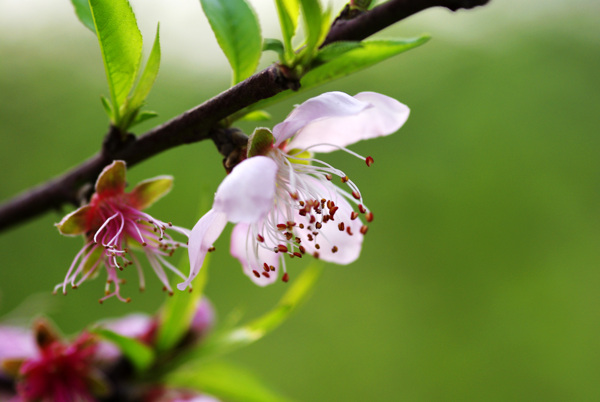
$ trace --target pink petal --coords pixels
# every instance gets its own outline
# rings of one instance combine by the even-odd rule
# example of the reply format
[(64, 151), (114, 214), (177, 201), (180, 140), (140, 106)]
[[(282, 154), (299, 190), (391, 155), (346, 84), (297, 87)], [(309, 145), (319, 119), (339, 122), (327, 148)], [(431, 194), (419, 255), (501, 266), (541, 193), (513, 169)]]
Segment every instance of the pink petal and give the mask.
[(187, 280), (177, 285), (179, 290), (184, 290), (189, 286), (191, 282), (197, 275), (201, 268), (208, 250), (217, 239), (222, 232), (227, 222), (227, 218), (226, 214), (211, 209), (199, 220), (192, 230), (189, 240), (188, 251), (190, 262), (190, 273)]
[[(260, 286), (265, 286), (276, 281), (279, 273), (279, 256), (272, 251), (263, 247), (257, 247), (258, 243), (252, 236), (252, 232), (249, 225), (245, 223), (238, 223), (234, 228), (232, 232), (230, 251), (232, 255), (240, 261), (244, 273), (256, 284)], [(263, 274), (264, 269), (263, 265), (266, 262), (269, 266), (275, 267), (275, 271), (269, 271), (267, 276)], [(264, 246), (273, 247), (274, 245), (268, 243), (268, 239), (265, 239)], [(258, 249), (258, 260), (254, 259), (254, 250)], [(254, 271), (258, 272), (259, 277), (257, 277)]]
[[(275, 147), (295, 134), (304, 127), (318, 119), (351, 116), (359, 113), (369, 106), (342, 92), (328, 92), (308, 100), (296, 107), (284, 121), (276, 125), (273, 130), (273, 134), (276, 140)], [(323, 133), (321, 137), (323, 140)]]
[(336, 146), (343, 147), (365, 139), (374, 138), (391, 134), (397, 131), (406, 121), (409, 115), (409, 107), (387, 96), (372, 92), (363, 92), (354, 96), (355, 101), (365, 106), (354, 114), (324, 116), (318, 120), (310, 122), (297, 133), (287, 146), (288, 149), (305, 149), (317, 144), (331, 144), (335, 146), (317, 146), (310, 148), (311, 151), (321, 153), (337, 150)]
[(251, 223), (260, 220), (270, 211), (273, 206), (275, 190), (275, 179), (277, 171), (277, 165), (272, 159), (262, 156), (257, 156), (246, 159), (236, 166), (233, 170), (223, 181), (217, 190), (212, 209), (217, 212), (222, 212), (226, 214), (229, 221), (234, 223), (241, 222)]
[(7, 359), (27, 359), (36, 357), (38, 352), (32, 331), (20, 327), (4, 326), (0, 326), (0, 362)]

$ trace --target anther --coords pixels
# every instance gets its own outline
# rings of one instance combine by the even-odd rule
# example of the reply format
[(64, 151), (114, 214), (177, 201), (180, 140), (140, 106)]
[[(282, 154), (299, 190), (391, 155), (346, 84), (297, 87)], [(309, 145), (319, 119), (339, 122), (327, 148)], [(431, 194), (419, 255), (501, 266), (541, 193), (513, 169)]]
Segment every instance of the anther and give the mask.
[(331, 253), (336, 253), (338, 251), (338, 247), (337, 246), (333, 246), (331, 251), (333, 252)]
[(252, 271), (255, 276), (255, 277), (260, 278), (260, 275), (258, 271), (256, 270), (254, 270)]
[(314, 252), (313, 255), (313, 256), (315, 259), (319, 259), (320, 255), (318, 252)]
[(282, 281), (287, 283), (289, 279), (289, 277), (288, 273), (285, 273), (282, 277)]
[(346, 229), (346, 231), (348, 235), (353, 235), (352, 231), (350, 226), (349, 225)]
[(304, 247), (303, 246), (299, 246), (299, 251), (303, 254), (306, 252)]
[(292, 254), (299, 258), (302, 258), (302, 254), (299, 252), (295, 252)]
[(298, 200), (299, 197), (297, 192), (293, 192), (295, 193), (290, 193), (291, 198), (294, 200)]
[(366, 208), (361, 204), (359, 204), (358, 207), (359, 211), (364, 214), (365, 212), (366, 214)]
[(287, 228), (288, 227), (284, 224), (277, 224), (277, 229), (280, 230), (286, 230)]
[(352, 195), (355, 199), (360, 200), (361, 198), (360, 193), (356, 192), (358, 191), (354, 191), (353, 190)]
[(368, 226), (366, 225), (362, 225), (360, 229), (360, 233), (364, 235), (366, 234), (368, 230)]
[(270, 269), (271, 271), (275, 271), (275, 267), (272, 265), (271, 264)]
[(301, 223), (300, 222), (299, 227), (300, 229), (304, 229), (304, 225)]
[(281, 252), (287, 252), (288, 250), (287, 246), (283, 245), (281, 245), (281, 244), (277, 246), (277, 250)]
[(338, 224), (338, 228), (340, 231), (344, 231), (345, 227), (344, 222), (342, 222)]
[(264, 271), (267, 271), (267, 273), (270, 269), (269, 265), (265, 262), (263, 266)]
[(317, 229), (321, 229), (322, 227), (322, 226), (321, 222), (316, 222), (315, 226)]
[(316, 245), (315, 243), (315, 248), (318, 249), (320, 249), (320, 245), (317, 243)]
[(345, 183), (349, 181), (349, 180), (348, 176), (345, 176), (341, 178), (342, 183)]
[(330, 174), (326, 174), (325, 176), (328, 181), (331, 181), (332, 179), (332, 175)]
[(367, 221), (368, 222), (372, 222), (373, 220), (373, 213), (369, 211), (369, 212), (366, 213), (365, 217)]
[(313, 215), (311, 215), (310, 220), (311, 225), (313, 223), (315, 223), (316, 219), (317, 218)]
[(365, 161), (367, 166), (369, 167), (374, 163), (374, 159), (370, 156), (367, 156), (367, 157)]
[(351, 220), (355, 220), (358, 216), (358, 213), (354, 211), (352, 211), (351, 214)]
[(267, 272), (262, 272), (262, 275), (267, 278), (270, 278), (270, 274)]
[(260, 243), (264, 242), (264, 237), (262, 235), (258, 234), (257, 235), (257, 241), (262, 242)]
[(339, 208), (338, 206), (334, 206), (334, 207), (330, 209), (329, 214), (331, 218), (332, 220), (334, 216), (334, 215)]
[(206, 251), (211, 252), (212, 252), (216, 250), (217, 249), (213, 246), (212, 246)]

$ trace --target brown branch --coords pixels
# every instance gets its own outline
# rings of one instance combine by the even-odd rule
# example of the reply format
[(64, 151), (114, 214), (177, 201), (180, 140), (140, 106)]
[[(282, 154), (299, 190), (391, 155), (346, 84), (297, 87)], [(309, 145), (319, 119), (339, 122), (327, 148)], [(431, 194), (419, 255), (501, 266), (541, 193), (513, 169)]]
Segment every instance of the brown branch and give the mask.
[[(77, 205), (82, 197), (82, 188), (94, 182), (101, 170), (115, 159), (123, 159), (131, 166), (164, 151), (177, 146), (209, 139), (220, 122), (235, 113), (261, 100), (269, 98), (283, 91), (293, 87), (298, 83), (285, 79), (276, 65), (272, 65), (219, 95), (136, 138), (131, 135), (123, 141), (119, 133), (112, 129), (108, 133), (100, 152), (86, 161), (60, 176), (14, 197), (0, 206), (0, 231), (53, 209), (59, 209), (65, 202)], [(454, 11), (461, 8), (466, 9), (485, 4), (489, 0), (391, 0), (350, 20), (336, 20), (325, 40), (325, 44), (343, 40), (361, 40), (390, 25), (427, 8), (438, 6), (445, 7)]]

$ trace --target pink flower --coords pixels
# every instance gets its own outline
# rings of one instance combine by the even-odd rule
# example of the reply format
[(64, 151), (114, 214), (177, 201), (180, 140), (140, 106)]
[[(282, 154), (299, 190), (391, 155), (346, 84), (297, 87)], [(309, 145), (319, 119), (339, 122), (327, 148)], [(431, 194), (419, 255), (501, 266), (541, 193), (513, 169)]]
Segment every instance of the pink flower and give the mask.
[(135, 249), (143, 253), (168, 292), (172, 292), (164, 267), (185, 279), (179, 270), (166, 260), (180, 246), (186, 247), (186, 243), (176, 241), (166, 232), (167, 227), (188, 237), (190, 231), (156, 219), (142, 211), (168, 192), (172, 185), (172, 176), (161, 176), (141, 182), (128, 193), (124, 192), (126, 185), (125, 176), (126, 172), (125, 161), (115, 161), (101, 172), (97, 180), (94, 193), (89, 204), (82, 207), (67, 215), (56, 225), (62, 234), (70, 236), (84, 234), (85, 244), (76, 256), (67, 273), (63, 282), (55, 287), (55, 291), (61, 288), (64, 294), (68, 284), (77, 289), (86, 279), (97, 276), (100, 265), (104, 265), (108, 277), (105, 290), (105, 295), (100, 302), (110, 297), (115, 296), (122, 301), (130, 301), (120, 296), (120, 282), (117, 272), (130, 265), (135, 265), (139, 275), (140, 289), (144, 289), (145, 283), (141, 265), (132, 250)]
[[(94, 395), (107, 390), (103, 375), (94, 366), (94, 360), (97, 344), (96, 340), (91, 334), (83, 333), (72, 343), (63, 343), (45, 321), (37, 321), (33, 332), (11, 327), (0, 327), (0, 334), (3, 341), (8, 342), (0, 347), (0, 360), (4, 373), (0, 373), (17, 379), (16, 389), (18, 396), (14, 400), (29, 401), (67, 402), (72, 401), (95, 401)], [(8, 350), (12, 345), (16, 350)]]
[[(257, 284), (263, 286), (275, 281), (281, 267), (284, 272), (283, 281), (288, 281), (284, 256), (299, 257), (309, 254), (326, 261), (342, 264), (349, 264), (358, 258), (367, 227), (358, 216), (362, 213), (367, 223), (373, 219), (373, 215), (366, 206), (359, 188), (340, 170), (312, 156), (312, 152), (325, 153), (340, 149), (365, 161), (369, 167), (374, 160), (370, 157), (365, 158), (343, 147), (358, 141), (391, 134), (400, 128), (408, 117), (409, 109), (398, 101), (383, 95), (371, 92), (362, 92), (353, 97), (340, 92), (329, 92), (311, 99), (298, 106), (283, 122), (275, 126), (272, 133), (266, 129), (257, 129), (250, 139), (248, 147), (248, 158), (240, 163), (223, 181), (216, 192), (212, 209), (201, 218), (192, 230), (189, 242), (190, 274), (186, 281), (177, 285), (180, 290), (185, 289), (198, 273), (206, 256), (228, 221), (236, 224), (231, 236), (231, 253), (241, 262), (244, 272)], [(348, 189), (343, 189), (333, 184), (332, 180), (336, 175)]]

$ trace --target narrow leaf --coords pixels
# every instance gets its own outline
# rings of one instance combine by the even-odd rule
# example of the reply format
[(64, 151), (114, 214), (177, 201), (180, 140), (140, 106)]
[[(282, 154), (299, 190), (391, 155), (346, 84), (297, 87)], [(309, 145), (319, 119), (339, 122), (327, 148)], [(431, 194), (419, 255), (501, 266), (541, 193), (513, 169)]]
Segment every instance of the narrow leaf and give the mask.
[(136, 110), (142, 106), (152, 87), (158, 74), (159, 70), (161, 55), (161, 51), (159, 37), (159, 32), (160, 24), (157, 28), (155, 40), (149, 57), (146, 65), (138, 83), (127, 104), (127, 108), (130, 110)]
[(353, 41), (341, 41), (339, 42), (335, 42), (331, 44), (326, 46), (320, 50), (313, 61), (313, 67), (331, 61), (336, 58), (351, 50), (362, 47), (361, 42)]
[(295, 34), (297, 29), (300, 10), (300, 5), (299, 0), (275, 0), (282, 32), (284, 46), (287, 56), (291, 58), (293, 55), (292, 39)]
[(263, 44), (263, 51), (273, 51), (279, 54), (280, 60), (283, 60), (285, 51), (283, 43), (277, 39), (265, 38)]
[(226, 353), (238, 348), (252, 343), (260, 339), (283, 323), (300, 304), (307, 299), (320, 275), (323, 265), (319, 262), (315, 262), (308, 267), (296, 278), (275, 308), (257, 319), (241, 327), (231, 329), (216, 335), (206, 341), (205, 343), (189, 353), (183, 360), (187, 361), (194, 359)]
[(258, 20), (253, 10), (245, 0), (200, 0), (202, 7), (220, 46), (227, 58), (233, 70), (233, 84), (237, 83), (252, 75), (256, 69), (262, 52), (262, 40)]
[(129, 127), (132, 127), (145, 121), (158, 116), (158, 113), (157, 113), (153, 111), (143, 111), (136, 114), (134, 119), (133, 120), (133, 121)]
[(89, 29), (95, 34), (96, 32), (92, 14), (88, 0), (70, 0), (74, 7), (75, 12), (78, 18), (83, 24), (83, 25)]
[[(329, 46), (322, 49), (317, 55), (314, 62), (316, 66), (305, 74), (300, 81), (300, 88), (297, 92), (285, 91), (275, 96), (255, 103), (250, 110), (261, 109), (307, 90), (337, 79), (341, 78), (369, 67), (396, 55), (419, 46), (428, 41), (430, 37), (426, 35), (417, 38), (402, 40), (373, 40), (361, 42), (359, 47), (342, 52), (337, 49), (328, 50)], [(248, 108), (239, 113), (240, 118), (249, 112)], [(340, 56), (331, 58), (336, 51)], [(323, 64), (324, 59), (329, 62)]]
[(111, 120), (115, 120), (113, 113), (112, 105), (111, 105), (109, 100), (106, 97), (102, 96), (101, 95), (101, 99), (102, 105), (105, 111)]
[(321, 36), (322, 25), (323, 18), (320, 5), (319, 0), (300, 0), (302, 11), (306, 38), (306, 42), (304, 51), (308, 54), (312, 54), (314, 50), (318, 47)]
[(138, 371), (142, 371), (148, 368), (154, 362), (154, 353), (151, 348), (135, 339), (124, 336), (104, 328), (95, 328), (90, 331), (96, 334), (108, 341), (112, 342), (114, 344), (120, 349), (124, 356), (130, 360), (133, 365)]
[[(167, 299), (162, 309), (156, 343), (156, 348), (159, 352), (166, 351), (177, 345), (189, 328), (195, 312), (204, 290), (208, 277), (208, 268), (210, 257), (209, 253), (204, 261), (202, 269), (194, 281), (193, 292), (183, 292), (179, 291)], [(186, 254), (181, 261), (178, 267), (180, 271), (185, 272), (189, 271), (189, 259)]]
[(132, 8), (127, 0), (114, 0), (110, 1), (100, 0), (89, 0), (106, 72), (112, 99), (115, 122), (119, 120), (119, 110), (131, 89), (139, 68), (142, 49), (142, 37), (137, 25)]
[(166, 384), (172, 387), (194, 390), (214, 396), (224, 400), (236, 402), (281, 402), (289, 400), (276, 394), (251, 372), (236, 366), (224, 362), (210, 361), (197, 364), (190, 364), (179, 370), (168, 375), (165, 379)]
[[(391, 57), (421, 45), (429, 39), (427, 35), (415, 39), (405, 40), (378, 40), (362, 41), (360, 47), (345, 52), (323, 64), (309, 71), (301, 80), (301, 85), (303, 89), (308, 89), (332, 80), (343, 77), (376, 64)], [(330, 51), (323, 49), (322, 52), (325, 53), (325, 59), (331, 55)]]

